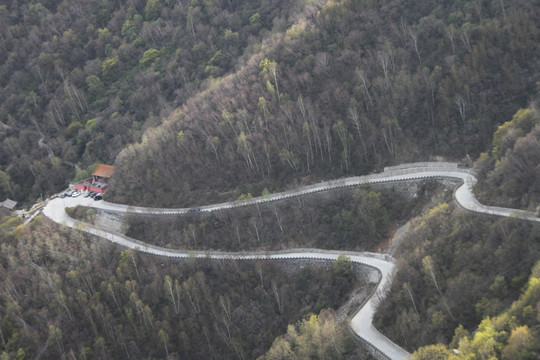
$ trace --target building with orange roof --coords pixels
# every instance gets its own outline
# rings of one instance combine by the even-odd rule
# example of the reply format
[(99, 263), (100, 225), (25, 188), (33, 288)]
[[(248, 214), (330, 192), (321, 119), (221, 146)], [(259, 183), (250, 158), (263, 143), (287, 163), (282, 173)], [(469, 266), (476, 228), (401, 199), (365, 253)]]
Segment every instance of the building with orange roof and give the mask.
[(74, 184), (74, 189), (81, 191), (87, 191), (99, 193), (104, 193), (108, 188), (108, 184), (110, 180), (116, 169), (116, 167), (111, 165), (99, 164), (95, 170), (92, 174), (92, 177), (78, 182)]
[(116, 167), (111, 165), (99, 164), (96, 169), (92, 174), (94, 180), (99, 181), (97, 180), (109, 181), (116, 169)]

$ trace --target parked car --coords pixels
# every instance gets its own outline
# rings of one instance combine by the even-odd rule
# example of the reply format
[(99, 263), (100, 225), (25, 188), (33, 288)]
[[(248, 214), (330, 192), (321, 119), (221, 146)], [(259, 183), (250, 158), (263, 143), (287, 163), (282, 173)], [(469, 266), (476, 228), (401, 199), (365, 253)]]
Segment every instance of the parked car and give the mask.
[(84, 193), (83, 197), (86, 198), (90, 196), (90, 192), (88, 191), (84, 192)]
[(72, 195), (74, 191), (73, 190), (69, 190), (65, 192), (65, 197), (72, 197)]
[(61, 198), (65, 198), (66, 197), (66, 193), (64, 192), (63, 192), (58, 196)]
[(191, 213), (198, 212), (202, 209), (198, 208), (191, 208), (189, 209), (188, 209), (187, 213)]
[(92, 199), (93, 198), (98, 194), (95, 192), (90, 192), (89, 195)]
[(78, 191), (74, 191), (73, 193), (72, 191), (71, 197), (78, 197), (81, 193)]
[(104, 199), (103, 198), (102, 194), (97, 194), (94, 196), (94, 200), (96, 201)]

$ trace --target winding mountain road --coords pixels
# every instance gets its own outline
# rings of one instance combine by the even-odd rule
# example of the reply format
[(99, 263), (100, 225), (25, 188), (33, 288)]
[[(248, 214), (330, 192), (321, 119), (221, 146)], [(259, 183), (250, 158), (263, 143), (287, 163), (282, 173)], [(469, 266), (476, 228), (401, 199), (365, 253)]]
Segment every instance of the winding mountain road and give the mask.
[[(192, 257), (218, 259), (302, 259), (335, 260), (341, 254), (348, 255), (353, 262), (373, 267), (380, 272), (381, 278), (376, 290), (380, 296), (372, 295), (351, 319), (350, 327), (377, 358), (397, 360), (410, 358), (410, 354), (376, 330), (371, 323), (379, 300), (391, 282), (395, 264), (394, 259), (387, 255), (363, 252), (334, 251), (313, 249), (291, 249), (286, 251), (229, 253), (223, 252), (198, 252), (168, 249), (148, 244), (113, 231), (70, 218), (65, 211), (66, 207), (81, 205), (103, 210), (121, 213), (166, 215), (188, 213), (188, 208), (169, 209), (136, 207), (99, 201), (94, 201), (90, 198), (57, 198), (48, 202), (43, 210), (43, 214), (57, 223), (89, 233), (126, 247), (154, 255), (181, 258)], [(360, 185), (431, 178), (444, 179), (457, 179), (463, 182), (454, 193), (455, 202), (465, 209), (474, 212), (499, 216), (520, 218), (524, 220), (540, 222), (533, 212), (513, 209), (486, 206), (478, 202), (474, 196), (472, 189), (477, 180), (471, 171), (459, 168), (455, 163), (428, 162), (408, 164), (385, 168), (382, 173), (327, 181), (283, 192), (242, 201), (236, 201), (198, 207), (200, 212), (209, 212), (285, 199), (317, 192)]]

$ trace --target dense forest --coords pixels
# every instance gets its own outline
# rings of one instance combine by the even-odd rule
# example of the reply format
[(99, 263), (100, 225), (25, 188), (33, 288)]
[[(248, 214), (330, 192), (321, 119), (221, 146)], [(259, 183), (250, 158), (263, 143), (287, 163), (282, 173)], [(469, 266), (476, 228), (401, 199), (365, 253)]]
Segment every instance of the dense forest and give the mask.
[(529, 209), (534, 211), (536, 206), (540, 206), (540, 146), (540, 115), (537, 102), (533, 108), (520, 109), (513, 117), (511, 121), (506, 122), (500, 126), (494, 134), (493, 141), (493, 148), (489, 154), (483, 152), (477, 162), (477, 169), (482, 180), (475, 190), (482, 202), (505, 207)]
[(245, 185), (268, 187), (270, 191), (319, 178), (367, 172), (384, 164), (426, 159), (439, 154), (457, 160), (469, 153), (473, 158), (487, 150), (494, 130), (528, 102), (537, 87), (539, 50), (538, 7), (528, 1), (501, 2), (475, 1), (432, 2), (376, 1), (175, 1), (70, 1), (50, 0), (42, 2), (10, 1), (0, 6), (0, 186), (0, 196), (29, 201), (62, 188), (80, 172), (96, 162), (115, 163), (120, 166), (110, 198), (122, 202), (162, 205), (182, 205), (211, 200)]
[(540, 258), (540, 229), (538, 225), (532, 225), (518, 220), (498, 219), (486, 219), (482, 217), (473, 217), (452, 205), (442, 203), (417, 220), (414, 227), (403, 242), (397, 254), (400, 264), (388, 296), (378, 309), (379, 319), (375, 325), (395, 341), (411, 351), (422, 345), (437, 343), (449, 344), (456, 328), (460, 325), (472, 333), (484, 317), (490, 317), (498, 314), (516, 300), (526, 282), (533, 264)]
[[(413, 221), (412, 228), (395, 253), (401, 263), (388, 296), (378, 309), (377, 326), (396, 342), (412, 351), (420, 346), (437, 343), (442, 345), (424, 348), (417, 354), (420, 359), (432, 359), (436, 351), (444, 360), (451, 355), (444, 346), (460, 350), (462, 358), (482, 352), (486, 358), (529, 359), (531, 354), (540, 351), (540, 343), (528, 339), (538, 339), (540, 320), (538, 314), (540, 299), (534, 277), (538, 277), (538, 264), (533, 270), (533, 265), (540, 257), (540, 225), (516, 219), (501, 219), (482, 216), (472, 216), (453, 204), (441, 203)], [(537, 205), (539, 197), (540, 161), (538, 147), (540, 136), (540, 118), (535, 109), (521, 109), (495, 132), (490, 154), (482, 154), (477, 165), (482, 180), (477, 188), (485, 201), (505, 206), (533, 207)], [(473, 338), (465, 336), (478, 328)], [(513, 305), (520, 293), (525, 295)], [(459, 341), (463, 338), (467, 338), (465, 346)]]
[[(99, 162), (118, 166), (106, 199), (131, 205), (190, 206), (259, 196), (321, 180), (380, 171), (384, 165), (442, 158), (453, 161), (471, 158), (480, 181), (474, 190), (482, 203), (535, 211), (540, 201), (540, 7), (536, 1), (472, 0), (441, 1), (367, 0), (114, 0), (6, 0), (0, 3), (0, 201), (8, 197), (27, 205), (89, 175)], [(370, 289), (370, 283), (344, 258), (332, 263), (310, 263), (173, 260), (145, 255), (60, 227), (39, 216), (26, 227), (15, 217), (0, 218), (0, 359), (215, 358), (365, 358), (334, 313), (353, 288)], [(540, 352), (539, 280), (540, 226), (518, 220), (472, 215), (454, 204), (448, 192), (431, 182), (424, 182), (408, 197), (393, 189), (359, 188), (218, 213), (159, 219), (140, 217), (125, 218), (130, 235), (163, 246), (197, 249), (278, 249), (303, 246), (337, 249), (381, 250), (396, 228), (416, 215), (394, 253), (399, 268), (376, 317), (376, 327), (419, 359), (530, 359)], [(74, 208), (74, 216), (93, 218), (96, 212)]]
[(443, 360), (447, 359), (451, 360), (483, 358), (522, 359), (536, 359), (540, 350), (540, 313), (538, 304), (540, 304), (540, 262), (537, 262), (532, 271), (528, 281), (519, 299), (499, 315), (482, 320), (477, 330), (471, 335), (463, 326), (459, 326), (456, 330), (449, 347), (455, 350), (451, 352), (448, 347), (442, 344), (429, 345), (420, 348), (413, 355), (413, 360), (429, 360), (438, 359)]
[[(23, 227), (16, 218), (5, 218), (0, 225), (0, 340), (0, 359), (40, 358), (45, 359), (134, 359), (138, 358), (169, 359), (221, 359), (228, 358), (253, 359), (263, 355), (271, 346), (275, 338), (285, 332), (288, 325), (327, 308), (336, 308), (346, 300), (351, 289), (372, 286), (362, 274), (366, 271), (344, 258), (332, 262), (278, 262), (171, 260), (124, 250), (104, 240), (89, 238), (76, 231), (62, 230), (46, 219), (38, 218), (30, 227)], [(342, 358), (356, 358), (357, 347), (347, 332), (337, 337), (344, 324), (333, 321), (332, 333), (340, 345)], [(333, 311), (321, 312), (321, 318), (330, 319)]]
[(148, 128), (160, 124), (161, 120), (202, 88), (208, 87), (215, 79), (232, 70), (242, 62), (244, 52), (260, 43), (260, 39), (273, 28), (283, 29), (300, 5), (290, 1), (177, 1), (96, 1), (76, 0), (15, 1), (7, 0), (0, 5), (0, 196), (33, 201), (36, 197), (62, 189), (78, 172), (96, 162), (113, 163), (118, 152), (127, 144), (140, 141), (143, 132)]
[[(258, 358), (258, 360), (290, 359), (354, 359), (350, 356), (352, 342), (346, 342), (347, 338), (344, 334), (346, 330), (346, 325), (337, 323), (334, 314), (330, 311), (321, 311), (320, 316), (312, 315), (309, 319), (305, 319), (296, 326), (292, 325), (288, 327), (286, 335), (280, 337), (275, 340), (270, 349), (263, 357)], [(361, 358), (368, 358), (365, 353)]]
[(163, 124), (146, 132), (141, 143), (126, 147), (115, 160), (119, 166), (110, 197), (114, 201), (147, 205), (189, 205), (212, 201), (215, 193), (228, 193), (242, 185), (261, 183), (271, 191), (324, 178), (368, 172), (385, 164), (427, 159), (436, 154), (458, 160), (468, 154), (474, 158), (488, 149), (494, 131), (520, 108), (526, 106), (538, 80), (539, 8), (527, 2), (422, 2), (380, 1), (327, 1), (318, 11), (307, 12), (284, 32), (271, 34), (239, 70), (218, 80), (170, 114)]
[[(419, 185), (416, 197), (408, 197), (397, 189), (365, 188), (347, 189), (281, 201), (272, 204), (238, 208), (209, 214), (201, 213), (167, 217), (161, 216), (142, 216), (130, 215), (126, 220), (128, 228), (127, 235), (159, 246), (203, 250), (245, 251), (254, 249), (277, 250), (297, 247), (337, 249), (358, 251), (367, 250), (384, 249), (395, 225), (404, 222), (419, 211), (433, 193), (441, 189), (434, 184), (428, 183)], [(86, 216), (87, 210), (81, 209), (82, 215)]]

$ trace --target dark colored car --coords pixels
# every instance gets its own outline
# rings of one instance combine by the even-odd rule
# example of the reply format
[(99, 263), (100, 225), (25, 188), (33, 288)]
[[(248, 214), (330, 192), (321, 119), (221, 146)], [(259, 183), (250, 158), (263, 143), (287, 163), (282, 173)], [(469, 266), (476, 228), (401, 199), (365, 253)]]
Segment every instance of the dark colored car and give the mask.
[(202, 209), (198, 208), (191, 208), (189, 209), (188, 209), (187, 213), (193, 213), (198, 212)]
[(94, 196), (94, 200), (96, 201), (104, 199), (103, 198), (102, 194), (97, 194)]

